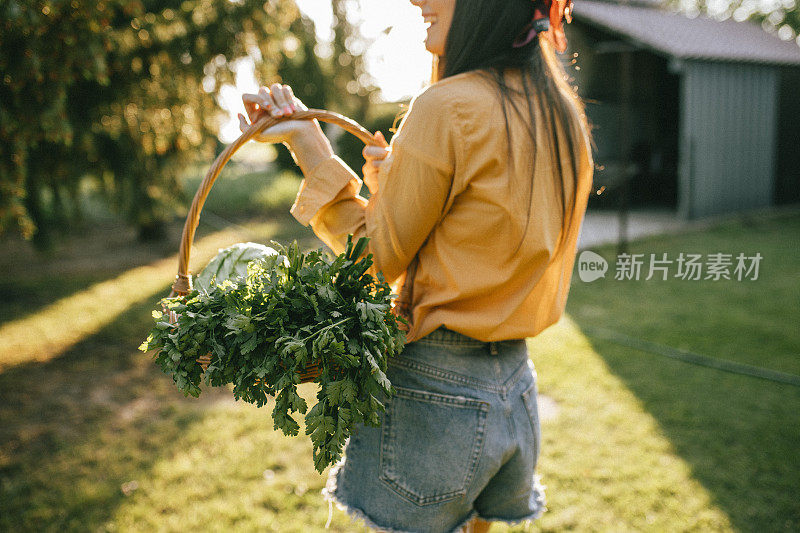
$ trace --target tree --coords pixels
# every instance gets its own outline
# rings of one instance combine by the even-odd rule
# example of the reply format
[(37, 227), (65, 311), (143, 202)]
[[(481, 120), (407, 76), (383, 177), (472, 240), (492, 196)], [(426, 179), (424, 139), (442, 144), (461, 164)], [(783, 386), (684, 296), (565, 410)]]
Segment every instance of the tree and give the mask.
[(365, 119), (374, 93), (378, 90), (366, 69), (363, 53), (369, 43), (361, 36), (356, 27), (348, 19), (347, 15), (350, 7), (355, 7), (351, 0), (332, 0), (334, 19), (333, 57), (335, 74), (332, 78), (334, 88), (332, 92), (338, 99), (336, 103), (342, 108), (342, 112), (359, 122)]
[(780, 38), (787, 40), (795, 38), (800, 46), (800, 13), (795, 0), (777, 0), (773, 2), (755, 2), (751, 0), (731, 0), (722, 3), (705, 0), (667, 0), (667, 4), (685, 12), (704, 13), (714, 17), (726, 18), (731, 17), (737, 21), (752, 20), (761, 24), (766, 31), (777, 33)]
[[(321, 108), (335, 111), (363, 124), (378, 88), (367, 71), (363, 55), (369, 43), (360, 33), (356, 24), (350, 20), (347, 13), (355, 13), (357, 4), (343, 0), (332, 0), (334, 38), (331, 44), (331, 54), (323, 58), (318, 57), (314, 25), (305, 18), (297, 19), (290, 29), (293, 36), (304, 36), (286, 48), (278, 73), (282, 82), (291, 85), (297, 96), (310, 108)], [(345, 146), (340, 146), (340, 154), (349, 165), (358, 169), (361, 149), (359, 140), (345, 137)], [(296, 166), (288, 151), (279, 145), (277, 163), (281, 168), (292, 169)]]
[(260, 80), (275, 78), (287, 39), (300, 14), (293, 0), (7, 0), (0, 4), (0, 199), (0, 232), (14, 229), (46, 246), (51, 228), (80, 219), (76, 198), (79, 185), (84, 176), (94, 180), (139, 229), (141, 237), (155, 237), (177, 199), (179, 171), (198, 154), (210, 158), (219, 146), (215, 136), (223, 113), (216, 101), (222, 83), (234, 83), (233, 63), (238, 57), (261, 54), (255, 73)]
[[(292, 22), (289, 35), (283, 49), (277, 69), (277, 78), (282, 83), (290, 85), (295, 95), (309, 108), (326, 109), (329, 105), (329, 101), (333, 87), (330, 81), (331, 73), (329, 68), (316, 55), (317, 44), (315, 24), (305, 17), (301, 17)], [(288, 150), (282, 144), (275, 147), (278, 151), (276, 163), (281, 169), (294, 169), (296, 165)]]

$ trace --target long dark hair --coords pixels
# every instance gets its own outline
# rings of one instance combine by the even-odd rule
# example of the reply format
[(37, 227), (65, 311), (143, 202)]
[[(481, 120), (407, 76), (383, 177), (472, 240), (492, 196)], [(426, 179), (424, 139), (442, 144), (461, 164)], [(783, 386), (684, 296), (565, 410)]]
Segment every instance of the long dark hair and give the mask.
[[(550, 42), (538, 35), (528, 44), (519, 48), (512, 47), (512, 43), (534, 15), (534, 3), (530, 0), (457, 0), (445, 46), (444, 67), (443, 72), (437, 72), (442, 63), (435, 62), (432, 82), (475, 69), (494, 82), (499, 93), (505, 122), (509, 160), (513, 158), (507, 104), (521, 117), (522, 112), (512, 98), (512, 94), (520, 93), (506, 84), (506, 70), (519, 69), (522, 74), (522, 84), (527, 102), (527, 123), (534, 159), (536, 165), (536, 112), (542, 117), (561, 188), (562, 229), (559, 244), (566, 238), (568, 223), (567, 213), (574, 211), (577, 192), (580, 151), (578, 145), (590, 131), (583, 103), (569, 83), (568, 77)], [(572, 168), (563, 168), (561, 141), (557, 133), (559, 126), (565, 134), (566, 148)], [(524, 240), (528, 225), (534, 184), (531, 173), (525, 230), (516, 251)], [(574, 176), (571, 205), (567, 207), (567, 192), (564, 178), (568, 171)]]

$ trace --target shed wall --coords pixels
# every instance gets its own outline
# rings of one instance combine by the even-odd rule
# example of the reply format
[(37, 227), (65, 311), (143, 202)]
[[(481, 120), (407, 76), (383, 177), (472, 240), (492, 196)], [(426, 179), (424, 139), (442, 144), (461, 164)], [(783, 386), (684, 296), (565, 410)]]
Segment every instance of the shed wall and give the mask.
[(770, 66), (700, 61), (688, 61), (684, 64), (681, 85), (681, 104), (679, 186), (679, 213), (686, 218), (695, 218), (727, 212), (772, 205), (775, 169), (778, 74), (776, 68)]
[(776, 172), (776, 186), (774, 200), (776, 204), (788, 204), (800, 202), (800, 101), (797, 94), (800, 89), (800, 67), (783, 67), (780, 72), (781, 76), (778, 119), (778, 130)]

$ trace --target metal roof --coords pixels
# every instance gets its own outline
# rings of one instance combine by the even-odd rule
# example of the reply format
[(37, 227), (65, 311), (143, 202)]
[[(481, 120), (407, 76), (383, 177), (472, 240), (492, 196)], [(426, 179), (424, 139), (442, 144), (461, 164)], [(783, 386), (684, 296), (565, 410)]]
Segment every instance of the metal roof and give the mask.
[(762, 29), (760, 25), (749, 22), (738, 22), (732, 19), (722, 21), (703, 16), (693, 18), (655, 6), (651, 7), (642, 4), (624, 5), (602, 1), (576, 0), (573, 13), (576, 19), (626, 37), (630, 40), (673, 57), (687, 59), (700, 59), (771, 64), (800, 65), (800, 47), (793, 41), (784, 41)]

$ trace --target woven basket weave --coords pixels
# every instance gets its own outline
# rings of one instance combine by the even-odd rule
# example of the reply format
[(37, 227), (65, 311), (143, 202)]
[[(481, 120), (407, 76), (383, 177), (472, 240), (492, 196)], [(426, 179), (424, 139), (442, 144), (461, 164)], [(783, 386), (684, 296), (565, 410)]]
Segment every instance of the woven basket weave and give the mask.
[[(298, 110), (288, 117), (272, 117), (265, 113), (219, 155), (211, 166), (196, 193), (186, 219), (182, 234), (179, 253), (178, 273), (172, 287), (171, 297), (185, 295), (192, 290), (192, 279), (188, 269), (192, 245), (203, 205), (212, 187), (224, 166), (239, 148), (260, 132), (283, 120), (310, 120), (315, 119), (337, 125), (357, 137), (367, 145), (378, 145), (371, 133), (353, 120), (333, 112), (316, 109)], [(319, 369), (316, 364), (309, 364), (300, 375), (302, 382), (312, 382), (319, 374)], [(210, 363), (210, 353), (197, 358), (204, 372)], [(177, 315), (173, 312), (169, 313), (171, 323), (177, 322)]]

